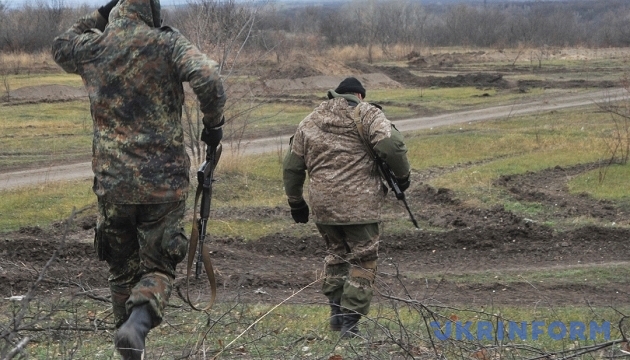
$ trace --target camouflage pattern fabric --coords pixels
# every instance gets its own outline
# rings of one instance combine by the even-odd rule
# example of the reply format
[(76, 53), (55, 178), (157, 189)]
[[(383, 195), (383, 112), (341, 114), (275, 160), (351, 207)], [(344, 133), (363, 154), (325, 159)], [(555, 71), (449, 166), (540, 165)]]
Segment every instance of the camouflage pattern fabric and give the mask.
[(172, 290), (176, 266), (186, 256), (188, 241), (181, 222), (185, 211), (185, 201), (175, 202), (157, 205), (153, 204), (115, 204), (99, 200), (98, 205), (99, 212), (94, 243), (99, 259), (107, 261), (110, 273), (109, 280), (115, 319), (117, 328), (125, 321), (132, 307), (149, 303), (152, 310), (153, 326), (157, 326), (162, 320), (164, 311)]
[[(225, 95), (216, 62), (210, 60), (177, 31), (168, 27), (155, 28), (150, 0), (123, 0), (110, 12), (109, 23), (96, 11), (82, 18), (68, 30), (55, 39), (52, 48), (54, 59), (64, 70), (81, 76), (89, 95), (94, 128), (92, 167), (95, 175), (94, 190), (98, 197), (110, 203), (127, 204), (167, 203), (184, 199), (189, 185), (190, 162), (184, 146), (184, 134), (181, 121), (184, 98), (183, 82), (189, 82), (201, 105), (204, 125), (209, 128), (220, 124), (225, 102)], [(154, 5), (160, 1), (152, 0)]]
[(380, 175), (358, 131), (354, 116), (357, 109), (364, 137), (377, 155), (386, 162), (398, 177), (407, 177), (411, 171), (406, 155), (407, 150), (400, 134), (385, 116), (381, 109), (363, 101), (351, 94), (338, 94), (331, 90), (328, 94), (331, 99), (322, 103), (300, 123), (291, 141), (290, 150), (283, 161), (283, 182), (289, 203), (300, 203), (303, 199), (303, 186), (308, 172), (309, 203), (314, 214), (316, 225), (326, 244), (328, 254), (325, 259), (325, 275), (322, 290), (331, 303), (340, 302), (343, 312), (367, 315), (373, 294), (372, 287), (375, 279), (380, 237), (379, 224), (382, 204), (385, 196)]
[[(299, 124), (291, 144), (291, 151), (285, 160), (284, 177), (286, 192), (290, 202), (299, 202), (302, 198), (302, 189), (300, 183), (304, 177), (303, 171), (298, 164), (302, 161), (308, 173), (309, 204), (318, 224), (357, 224), (379, 222), (384, 195), (380, 176), (361, 139), (353, 119), (355, 107), (342, 97), (337, 97), (322, 103)], [(365, 137), (373, 146), (392, 137), (392, 125), (381, 110), (365, 101), (358, 104)], [(391, 157), (385, 161), (398, 162), (404, 159), (406, 171), (410, 171), (406, 158), (406, 147), (401, 153)]]
[(343, 312), (356, 312), (364, 315), (368, 314), (373, 292), (372, 286), (376, 272), (376, 261), (378, 257), (378, 248), (380, 236), (378, 223), (369, 224), (349, 225), (327, 225), (317, 224), (317, 228), (325, 241), (328, 254), (325, 259), (325, 277), (322, 288), (322, 292), (331, 301), (340, 300), (341, 307)]

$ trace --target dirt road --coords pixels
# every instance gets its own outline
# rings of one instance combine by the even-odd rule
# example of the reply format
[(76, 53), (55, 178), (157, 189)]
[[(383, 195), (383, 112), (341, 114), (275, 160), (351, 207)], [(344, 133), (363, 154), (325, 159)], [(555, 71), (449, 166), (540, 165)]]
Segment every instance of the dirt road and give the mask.
[[(414, 118), (396, 121), (397, 128), (404, 132), (447, 125), (494, 119), (507, 118), (514, 116), (590, 105), (612, 101), (620, 100), (629, 96), (625, 89), (610, 89), (583, 93), (571, 94), (522, 103), (484, 108), (485, 109), (470, 110), (428, 117)], [(56, 181), (90, 178), (92, 174), (90, 161), (69, 165), (53, 166), (45, 168), (4, 173), (0, 173), (0, 190), (4, 190)], [(290, 135), (276, 137), (255, 139), (240, 145), (246, 154), (256, 154), (276, 151), (286, 147)]]

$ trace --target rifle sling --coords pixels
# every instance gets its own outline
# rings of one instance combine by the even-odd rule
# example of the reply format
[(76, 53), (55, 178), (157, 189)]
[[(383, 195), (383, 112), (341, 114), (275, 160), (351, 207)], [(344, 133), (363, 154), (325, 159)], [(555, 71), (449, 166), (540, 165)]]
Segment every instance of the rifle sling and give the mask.
[(363, 144), (364, 144), (370, 157), (374, 160), (376, 158), (376, 154), (374, 152), (372, 148), (365, 138), (363, 132), (363, 125), (360, 120), (359, 122), (360, 116), (360, 110), (358, 104), (355, 107), (353, 119), (356, 127), (357, 127), (358, 132)]
[(364, 136), (363, 131), (363, 125), (360, 119), (360, 110), (358, 105), (355, 107), (353, 119), (361, 140), (365, 147), (368, 154), (374, 162), (376, 167), (376, 171), (381, 175), (379, 177), (385, 193), (386, 195), (388, 190), (387, 183), (385, 179), (386, 174), (383, 174), (380, 168), (377, 164), (378, 157), (371, 146)]
[[(360, 111), (358, 105), (355, 107), (353, 119), (359, 133), (359, 136), (366, 148), (369, 155), (376, 162), (378, 158), (373, 149), (370, 145), (365, 138), (363, 134), (363, 128), (362, 124), (359, 120), (360, 116)], [(404, 192), (402, 200), (409, 214), (410, 218), (412, 222), (416, 228), (420, 229), (404, 197)], [(381, 172), (379, 167), (379, 170), (381, 182), (386, 190), (387, 188), (383, 182), (384, 178), (386, 175)]]
[(192, 270), (192, 265), (194, 261), (199, 240), (199, 234), (197, 218), (197, 211), (199, 199), (203, 188), (201, 184), (199, 184), (195, 196), (193, 218), (193, 225), (189, 244), (187, 268), (186, 283), (186, 300), (192, 309), (199, 311), (206, 311), (211, 308), (215, 301), (217, 288), (215, 276), (208, 249), (206, 244), (203, 244), (202, 255), (203, 264), (206, 272), (211, 289), (211, 298), (207, 306), (203, 308), (196, 307), (189, 299), (189, 281)]

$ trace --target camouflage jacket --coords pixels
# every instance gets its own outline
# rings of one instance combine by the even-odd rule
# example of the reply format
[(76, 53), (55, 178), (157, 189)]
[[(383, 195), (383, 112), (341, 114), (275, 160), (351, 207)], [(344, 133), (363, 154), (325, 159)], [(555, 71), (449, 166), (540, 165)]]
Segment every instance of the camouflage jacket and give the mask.
[(365, 139), (369, 141), (376, 153), (388, 163), (398, 178), (409, 175), (410, 168), (406, 155), (407, 150), (402, 137), (380, 109), (351, 95), (338, 95), (333, 93), (336, 97), (321, 104), (299, 124), (291, 144), (290, 151), (285, 158), (283, 165), (283, 177), (285, 189), (289, 202), (296, 203), (302, 200), (303, 184), (308, 173), (309, 204), (318, 224), (355, 224), (379, 222), (384, 194), (379, 173), (358, 133), (354, 119), (355, 105), (358, 106)]
[(88, 92), (94, 128), (92, 165), (95, 176), (94, 191), (98, 197), (112, 203), (145, 204), (177, 201), (185, 198), (189, 184), (190, 161), (185, 149), (184, 136), (181, 120), (184, 97), (183, 82), (189, 82), (201, 105), (204, 125), (211, 128), (221, 122), (225, 98), (223, 87), (215, 62), (209, 59), (178, 32), (168, 27), (154, 28), (150, 0), (122, 0), (110, 13), (109, 24), (97, 11), (82, 18), (69, 29), (54, 40), (52, 50), (55, 61), (67, 72), (80, 75)]

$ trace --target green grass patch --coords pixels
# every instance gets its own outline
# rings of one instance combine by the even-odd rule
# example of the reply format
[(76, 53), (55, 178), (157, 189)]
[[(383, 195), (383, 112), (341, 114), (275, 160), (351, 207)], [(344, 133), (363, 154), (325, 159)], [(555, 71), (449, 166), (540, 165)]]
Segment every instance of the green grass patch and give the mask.
[(216, 194), (215, 201), (218, 206), (249, 206), (253, 207), (266, 206), (272, 207), (285, 203), (282, 179), (282, 167), (281, 162), (283, 153), (251, 156), (246, 157), (241, 155), (233, 156), (226, 154), (221, 158), (217, 170)]
[[(23, 74), (15, 75), (9, 74), (6, 78), (10, 91), (12, 91), (23, 87), (49, 85), (63, 85), (75, 87), (83, 87), (84, 85), (80, 76), (74, 74), (70, 74), (59, 72), (60, 73), (40, 74)], [(4, 85), (0, 89), (0, 96), (6, 95), (6, 89)]]
[(1, 107), (3, 115), (0, 119), (0, 147), (3, 155), (0, 159), (0, 168), (26, 167), (53, 163), (66, 162), (81, 159), (87, 159), (91, 156), (92, 124), (88, 103), (83, 101), (75, 101), (60, 103), (43, 103)]
[(53, 222), (64, 220), (71, 215), (73, 208), (79, 209), (96, 202), (96, 198), (92, 190), (92, 180), (75, 181), (47, 183), (33, 187), (27, 187), (9, 191), (0, 191), (0, 231), (9, 231), (29, 226), (47, 227)]
[(528, 216), (535, 216), (545, 212), (546, 209), (540, 204), (536, 203), (523, 203), (516, 201), (512, 201), (506, 200), (504, 203), (504, 208), (506, 211), (510, 211)]
[(568, 184), (570, 192), (577, 194), (582, 193), (586, 193), (598, 199), (617, 200), (630, 200), (630, 194), (628, 191), (628, 180), (630, 177), (630, 164), (614, 165), (589, 171), (579, 175), (572, 179)]
[(229, 110), (233, 113), (240, 113), (241, 115), (231, 121), (226, 127), (226, 136), (233, 139), (245, 138), (264, 137), (278, 135), (285, 135), (295, 131), (299, 122), (311, 112), (315, 107), (311, 105), (300, 105), (285, 103), (261, 103), (259, 104), (245, 104), (241, 105), (237, 104), (237, 108)]
[(524, 173), (528, 171), (536, 171), (559, 165), (564, 166), (595, 161), (599, 160), (606, 152), (602, 138), (612, 125), (607, 116), (594, 110), (575, 110), (532, 115), (510, 119), (468, 124), (423, 131), (407, 137), (410, 160), (414, 169), (456, 165), (462, 166), (461, 170), (449, 173), (432, 181), (435, 186), (450, 188), (474, 196), (479, 196), (488, 191), (499, 191), (493, 188), (492, 182), (501, 175)]
[(594, 265), (588, 265), (584, 266), (580, 265), (557, 267), (552, 267), (544, 269), (520, 269), (495, 271), (491, 270), (480, 272), (452, 273), (447, 271), (436, 274), (411, 276), (418, 279), (443, 280), (455, 283), (465, 284), (499, 284), (507, 286), (520, 283), (527, 283), (532, 285), (532, 291), (537, 284), (543, 284), (547, 286), (570, 284), (580, 284), (596, 286), (600, 285), (625, 283), (630, 275), (630, 270), (627, 263), (620, 263), (618, 264)]

